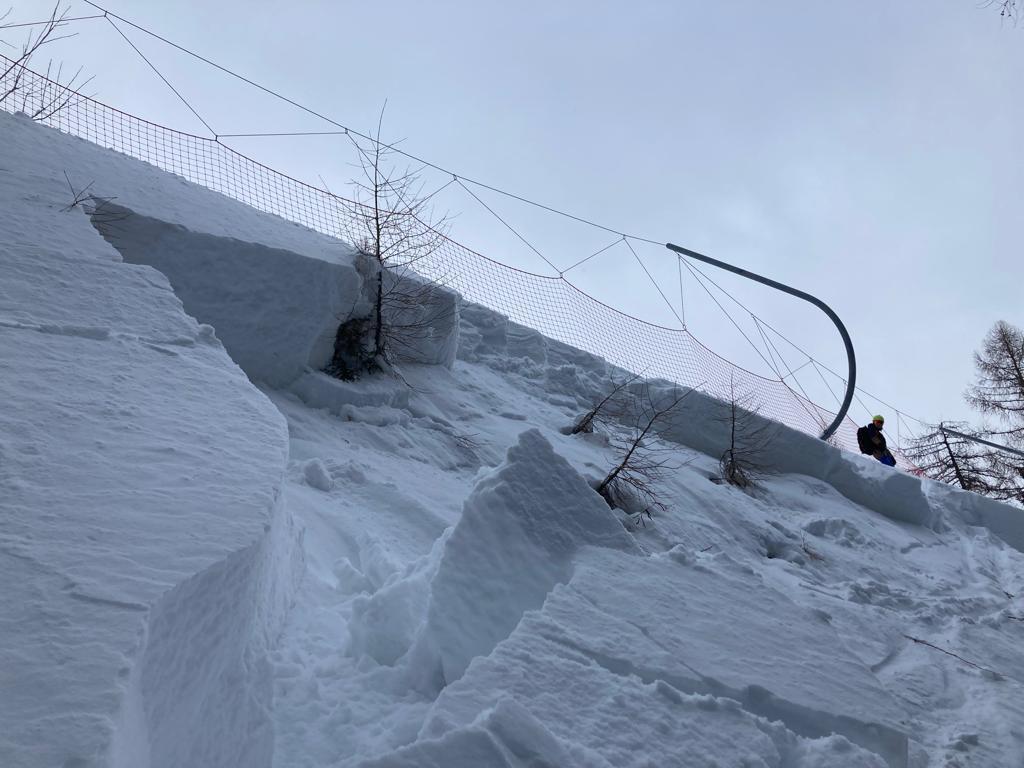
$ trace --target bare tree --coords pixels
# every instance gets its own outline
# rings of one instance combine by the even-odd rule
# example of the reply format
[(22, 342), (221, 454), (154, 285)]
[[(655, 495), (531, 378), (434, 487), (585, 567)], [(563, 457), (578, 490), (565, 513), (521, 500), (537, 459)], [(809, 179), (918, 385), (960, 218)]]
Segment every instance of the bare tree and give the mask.
[(997, 425), (985, 427), (979, 431), (986, 438), (993, 439), (1006, 448), (991, 452), (988, 468), (995, 480), (981, 492), (994, 498), (1024, 504), (1024, 458), (1019, 454), (1024, 448), (1024, 331), (1004, 321), (999, 321), (990, 330), (983, 341), (981, 350), (974, 355), (976, 372), (975, 381), (966, 394), (967, 402), (985, 415), (995, 418)]
[(600, 399), (596, 401), (591, 409), (577, 419), (573, 426), (568, 430), (568, 434), (592, 433), (596, 425), (620, 418), (626, 405), (624, 401), (624, 396), (629, 395), (628, 387), (639, 378), (640, 374), (633, 374), (617, 382), (612, 378), (610, 390)]
[(982, 0), (980, 6), (984, 8), (990, 8), (994, 7), (998, 8), (1000, 17), (1016, 22), (1019, 16), (1019, 8), (1017, 0)]
[(751, 396), (737, 392), (734, 379), (730, 378), (729, 400), (725, 404), (725, 411), (714, 420), (728, 427), (728, 444), (720, 459), (720, 470), (725, 481), (740, 488), (746, 488), (756, 485), (758, 477), (764, 473), (766, 465), (765, 458), (771, 436), (769, 422), (760, 416)]
[[(69, 76), (64, 70), (63, 64), (54, 65), (53, 61), (48, 62), (44, 78), (33, 77), (28, 69), (31, 60), (43, 47), (74, 35), (58, 33), (66, 27), (70, 6), (61, 8), (61, 4), (57, 3), (48, 19), (40, 25), (30, 27), (26, 39), (2, 65), (4, 71), (0, 75), (0, 104), (12, 104), (35, 120), (46, 120), (70, 105), (75, 99), (81, 97), (79, 91), (92, 81), (92, 77), (81, 81), (82, 67)], [(0, 22), (0, 31), (7, 27)], [(0, 20), (7, 17), (9, 10)]]
[(439, 323), (452, 321), (455, 302), (438, 300), (443, 282), (436, 278), (429, 279), (416, 272), (415, 265), (441, 248), (447, 239), (448, 218), (434, 216), (430, 196), (424, 194), (419, 169), (398, 170), (395, 164), (396, 150), (381, 139), (384, 110), (382, 108), (374, 136), (365, 141), (348, 134), (358, 154), (359, 177), (353, 181), (356, 199), (353, 212), (358, 230), (355, 245), (374, 267), (371, 316), (351, 319), (339, 328), (335, 358), (328, 371), (345, 378), (356, 378), (361, 372), (385, 369), (396, 355), (415, 351), (419, 343), (434, 334)]
[(997, 424), (970, 428), (964, 423), (941, 425), (911, 442), (910, 454), (928, 476), (1000, 500), (1024, 504), (1024, 459), (1020, 455), (1024, 448), (1024, 332), (1008, 323), (1000, 320), (990, 329), (974, 359), (976, 371), (975, 381), (965, 394), (966, 401), (984, 415), (994, 417)]
[(992, 459), (992, 465), (1000, 481), (995, 487), (989, 490), (986, 494), (998, 500), (1013, 502), (1024, 507), (1024, 460), (1016, 455), (1004, 452), (996, 451)]
[(634, 399), (631, 417), (625, 430), (612, 430), (610, 445), (619, 458), (603, 480), (597, 485), (596, 490), (612, 508), (624, 509), (630, 516), (633, 526), (643, 523), (644, 517), (652, 519), (651, 509), (666, 509), (655, 490), (655, 484), (669, 472), (684, 465), (672, 458), (677, 448), (658, 443), (658, 439), (669, 424), (672, 415), (680, 404), (694, 390), (676, 391), (661, 402), (654, 402), (649, 385), (645, 382)]

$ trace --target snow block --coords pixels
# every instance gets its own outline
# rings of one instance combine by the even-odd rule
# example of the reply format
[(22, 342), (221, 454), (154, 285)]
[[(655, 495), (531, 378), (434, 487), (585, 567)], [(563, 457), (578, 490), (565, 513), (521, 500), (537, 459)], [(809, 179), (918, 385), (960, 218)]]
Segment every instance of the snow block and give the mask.
[(611, 764), (577, 745), (567, 745), (557, 739), (527, 710), (510, 698), (499, 700), (495, 707), (484, 712), (471, 724), (447, 733), (436, 739), (420, 741), (382, 757), (359, 763), (357, 768), (572, 768), (576, 766), (591, 768), (611, 768)]
[[(363, 299), (363, 281), (353, 264), (313, 258), (288, 250), (188, 230), (182, 226), (136, 213), (123, 205), (107, 203), (93, 217), (94, 224), (128, 262), (150, 265), (166, 275), (188, 313), (213, 327), (231, 356), (252, 380), (276, 386), (286, 386), (310, 369), (321, 370), (331, 361), (338, 326), (356, 313), (365, 314), (370, 310)], [(348, 248), (338, 242), (339, 254), (348, 258)]]
[[(87, 191), (96, 198), (110, 200), (144, 217), (148, 217), (217, 237), (262, 244), (269, 248), (287, 250), (321, 260), (350, 264), (354, 254), (350, 246), (299, 224), (259, 210), (261, 201), (256, 198), (251, 206), (163, 170), (158, 167), (37, 123), (26, 116), (0, 112), (0, 132), (5, 138), (5, 157), (27, 158), (48, 170), (37, 175), (32, 168), (25, 168), (34, 185), (38, 181), (49, 183), (49, 170), (56, 169), (59, 176), (49, 214), (60, 212), (73, 201), (68, 182), (78, 192)], [(39, 242), (32, 227), (15, 227), (11, 233), (15, 238), (28, 237), (28, 244), (37, 248), (47, 247)], [(79, 249), (73, 241), (61, 244), (68, 255), (91, 250)], [(50, 232), (47, 239), (63, 238), (63, 232)], [(107, 216), (113, 226), (120, 225), (116, 216)]]
[(1009, 545), (1019, 551), (1024, 552), (1024, 511), (1017, 507), (931, 480), (923, 480), (925, 491), (932, 504), (950, 518), (958, 520), (968, 525), (985, 527)]
[(553, 586), (569, 579), (574, 554), (586, 544), (637, 552), (637, 546), (603, 500), (535, 428), (522, 433), (503, 464), (479, 482), (464, 504), (463, 514), (445, 545), (432, 587), (423, 639), (438, 657), (444, 682), (458, 680), (474, 657), (487, 654), (514, 629), (525, 611), (539, 607)]
[(310, 408), (324, 409), (336, 415), (344, 415), (353, 408), (382, 407), (405, 409), (409, 406), (409, 387), (398, 379), (387, 376), (369, 376), (350, 382), (339, 380), (321, 372), (306, 372), (289, 388)]
[(481, 305), (465, 302), (461, 306), (458, 358), (470, 362), (480, 362), (502, 372), (516, 373), (525, 378), (541, 383), (549, 396), (559, 397), (563, 400), (588, 404), (593, 398), (603, 394), (610, 377), (621, 379), (629, 376), (624, 371), (608, 364), (604, 359), (545, 336), (533, 329), (513, 322), (503, 315)]
[[(389, 271), (385, 273), (384, 291), (391, 299), (383, 309), (385, 327), (390, 326), (395, 329), (390, 350), (391, 359), (398, 362), (440, 365), (450, 369), (456, 360), (460, 325), (460, 296), (442, 285), (425, 281), (411, 270), (400, 268), (398, 274)], [(367, 300), (372, 298), (373, 282)]]
[(97, 233), (79, 207), (67, 211), (68, 181), (93, 170), (117, 180), (106, 161), (125, 163), (123, 184), (134, 184), (131, 168), (142, 168), (159, 191), (183, 181), (0, 112), (5, 151), (0, 224), (0, 401), (0, 516), (3, 520), (0, 573), (5, 592), (0, 605), (0, 765), (142, 768), (201, 765), (216, 768), (239, 765), (230, 755), (245, 755), (245, 765), (268, 766), (269, 757), (245, 746), (268, 744), (270, 677), (265, 650), (279, 629), (301, 562), (293, 553), (296, 534), (281, 496), (288, 448), (287, 428), (281, 415), (233, 363), (211, 330), (185, 315), (165, 276), (148, 266), (126, 264)]
[[(273, 706), (273, 677), (268, 656), (284, 623), (293, 591), (303, 572), (297, 532), (281, 498), (264, 537), (192, 577), (161, 598), (151, 610), (145, 633), (145, 645), (121, 713), (122, 726), (115, 734), (110, 768), (184, 768), (188, 766), (269, 766), (273, 748), (273, 729), (270, 716)], [(145, 751), (140, 752), (139, 732), (130, 725), (145, 722)]]
[(434, 544), (429, 554), (411, 564), (405, 571), (384, 580), (384, 584), (371, 595), (357, 597), (352, 604), (352, 620), (349, 625), (350, 642), (348, 652), (355, 656), (368, 656), (381, 665), (392, 666), (407, 653), (417, 639), (422, 627), (429, 602), (431, 583), (435, 577), (442, 552), (449, 533), (444, 533)]
[(643, 765), (635, 759), (636, 744), (644, 744), (642, 755), (669, 754), (694, 756), (681, 764), (703, 765), (699, 757), (713, 755), (720, 765), (826, 765), (907, 767), (908, 739), (897, 726), (905, 714), (864, 665), (844, 648), (838, 636), (817, 614), (797, 606), (750, 572), (676, 557), (634, 558), (600, 548), (580, 554), (571, 581), (552, 590), (541, 610), (527, 613), (512, 634), (487, 657), (474, 660), (462, 678), (442, 690), (419, 736), (433, 739), (464, 726), (503, 698), (514, 698), (563, 740), (588, 746), (613, 765)]

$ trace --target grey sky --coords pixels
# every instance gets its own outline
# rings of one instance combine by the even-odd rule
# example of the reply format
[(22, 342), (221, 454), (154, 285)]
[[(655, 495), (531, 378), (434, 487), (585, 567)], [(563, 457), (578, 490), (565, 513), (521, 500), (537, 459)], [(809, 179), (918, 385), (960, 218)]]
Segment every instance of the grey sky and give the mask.
[[(971, 354), (994, 320), (1024, 324), (1024, 237), (1021, 233), (1024, 34), (972, 0), (648, 2), (405, 2), (375, 3), (110, 0), (109, 8), (357, 129), (369, 129), (386, 97), (385, 135), (405, 139), (404, 148), (459, 173), (638, 235), (676, 242), (809, 290), (829, 302), (849, 326), (859, 356), (862, 386), (914, 415), (929, 419), (965, 417), (960, 394), (971, 378)], [(105, 22), (77, 23), (78, 37), (55, 45), (48, 55), (87, 67), (98, 99), (152, 120), (201, 134), (205, 130)], [(134, 40), (220, 133), (321, 129), (329, 127), (132, 32)], [(839, 338), (820, 312), (726, 274), (714, 278), (777, 328), (836, 370), (846, 370)], [(344, 192), (353, 152), (337, 137), (313, 139), (237, 139), (230, 146), (291, 174)], [(679, 325), (625, 249), (619, 246), (568, 276), (607, 303), (656, 323)], [(557, 265), (567, 267), (615, 238), (487, 194), (486, 199)], [(539, 272), (552, 271), (455, 186), (440, 204), (457, 215), (451, 236), (499, 260)], [(696, 336), (718, 353), (763, 373), (764, 366), (695, 282), (686, 278), (686, 320)], [(679, 294), (675, 260), (665, 249), (647, 247), (639, 252), (675, 303)], [(53, 5), (47, 0), (13, 0), (16, 20), (42, 19)], [(813, 392), (829, 406), (819, 381)], [(92, 12), (75, 0), (72, 12)]]

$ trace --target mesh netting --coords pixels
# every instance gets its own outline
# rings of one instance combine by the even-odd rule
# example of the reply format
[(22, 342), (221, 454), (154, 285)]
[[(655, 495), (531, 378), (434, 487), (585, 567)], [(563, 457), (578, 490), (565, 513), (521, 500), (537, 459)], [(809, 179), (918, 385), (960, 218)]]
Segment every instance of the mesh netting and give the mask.
[[(445, 237), (438, 248), (415, 263), (416, 271), (459, 292), (465, 299), (482, 305), (558, 341), (599, 356), (617, 366), (650, 378), (659, 377), (727, 399), (732, 391), (745, 397), (765, 416), (817, 436), (836, 414), (793, 391), (784, 381), (760, 376), (725, 360), (700, 343), (689, 331), (651, 324), (614, 309), (576, 288), (566, 278), (534, 274), (501, 264)], [(0, 105), (7, 112), (22, 112), (48, 126), (151, 164), (264, 212), (274, 214), (327, 235), (355, 242), (360, 230), (355, 203), (267, 167), (212, 139), (170, 129), (115, 109), (66, 88), (0, 55)], [(847, 417), (832, 442), (856, 452), (856, 424)], [(898, 451), (894, 451), (901, 466), (911, 466)]]

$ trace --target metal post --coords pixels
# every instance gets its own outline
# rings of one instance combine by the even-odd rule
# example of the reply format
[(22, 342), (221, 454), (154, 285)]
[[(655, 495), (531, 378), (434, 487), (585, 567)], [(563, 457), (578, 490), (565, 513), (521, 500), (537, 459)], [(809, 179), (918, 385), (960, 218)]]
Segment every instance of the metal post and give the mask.
[(770, 279), (682, 247), (669, 243), (665, 246), (673, 251), (753, 280), (802, 299), (818, 307), (833, 321), (841, 336), (845, 346), (848, 358), (849, 371), (844, 399), (834, 420), (822, 433), (821, 439), (826, 440), (834, 434), (846, 416), (854, 396), (856, 381), (856, 359), (851, 339), (842, 321), (830, 307), (817, 298), (807, 293)]

